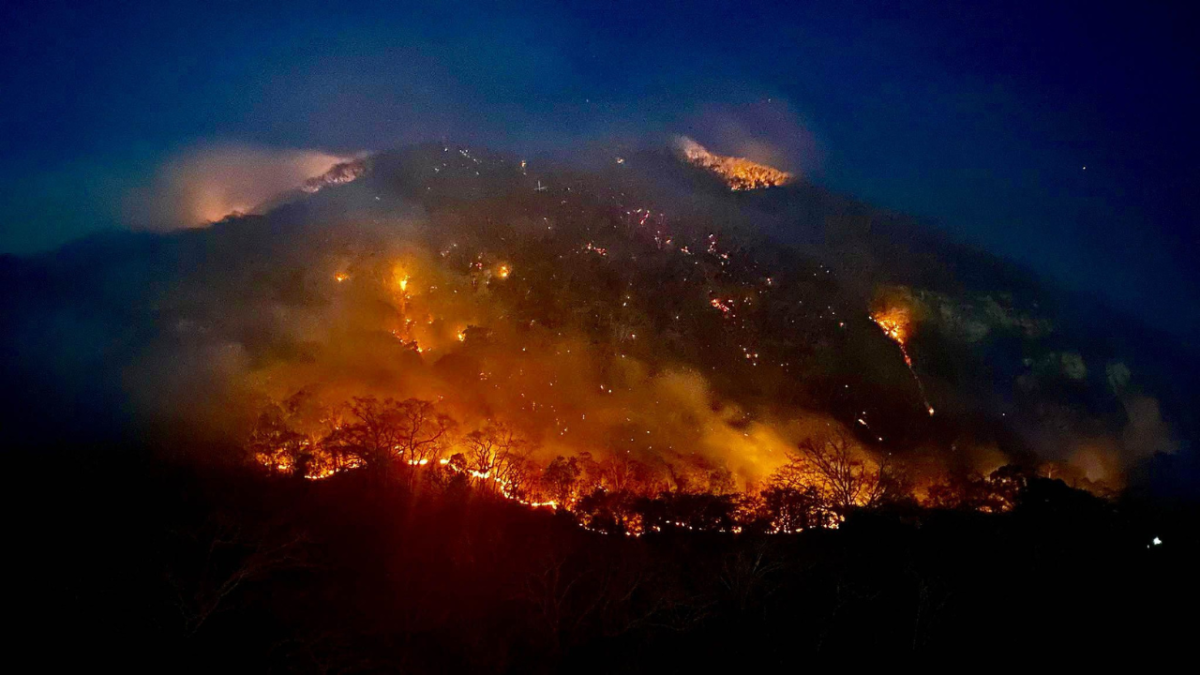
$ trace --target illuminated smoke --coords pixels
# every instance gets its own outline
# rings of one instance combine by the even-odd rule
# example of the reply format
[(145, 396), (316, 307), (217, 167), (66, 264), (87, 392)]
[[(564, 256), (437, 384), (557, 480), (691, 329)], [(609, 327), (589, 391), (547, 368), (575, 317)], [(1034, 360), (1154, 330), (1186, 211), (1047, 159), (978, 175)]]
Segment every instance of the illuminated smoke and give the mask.
[[(307, 188), (312, 191), (313, 183), (307, 181), (321, 176), (339, 164), (350, 162), (353, 158), (314, 150), (272, 149), (256, 146), (226, 144), (189, 149), (166, 161), (156, 172), (149, 184), (135, 190), (125, 198), (125, 212), (128, 222), (136, 228), (157, 230), (202, 226), (236, 213), (248, 213), (274, 197), (289, 190)], [(352, 179), (353, 169), (338, 174), (341, 181)]]
[(323, 275), (331, 303), (309, 315), (290, 310), (285, 329), (309, 346), (309, 359), (271, 361), (244, 373), (237, 386), (278, 401), (304, 388), (332, 408), (355, 395), (431, 400), (470, 430), (490, 419), (504, 420), (536, 443), (539, 459), (588, 452), (600, 458), (623, 454), (661, 470), (668, 464), (728, 466), (746, 484), (765, 477), (786, 459), (786, 452), (809, 433), (829, 428), (830, 420), (798, 409), (785, 417), (757, 415), (715, 394), (703, 375), (679, 366), (664, 370), (636, 358), (611, 353), (612, 345), (598, 344), (586, 334), (566, 327), (551, 328), (513, 322), (514, 309), (503, 296), (504, 285), (520, 281), (521, 268), (483, 253), (463, 257), (461, 267), (453, 254), (444, 257), (417, 246), (404, 244), (381, 252), (377, 264), (334, 265)]
[(759, 189), (782, 185), (792, 182), (794, 175), (766, 165), (757, 163), (745, 158), (719, 155), (711, 152), (695, 141), (685, 136), (681, 136), (676, 139), (677, 147), (687, 161), (697, 166), (709, 170), (718, 175), (735, 191)]
[[(311, 158), (277, 185), (303, 192), (329, 185), (331, 203), (350, 206), (343, 217), (329, 210), (307, 219), (304, 209), (281, 209), (263, 222), (253, 218), (209, 231), (195, 241), (238, 243), (194, 260), (154, 303), (154, 343), (124, 374), (141, 409), (190, 420), (235, 442), (265, 402), (307, 391), (328, 413), (357, 396), (431, 401), (469, 433), (494, 421), (510, 425), (530, 441), (542, 465), (560, 455), (633, 460), (661, 472), (729, 470), (742, 486), (760, 482), (778, 468), (799, 442), (848, 425), (870, 444), (869, 452), (903, 454), (923, 442), (930, 453), (951, 454), (930, 438), (900, 438), (895, 419), (912, 415), (900, 398), (867, 397), (879, 373), (894, 372), (895, 352), (853, 370), (802, 368), (774, 342), (781, 330), (801, 330), (790, 342), (823, 350), (813, 363), (835, 363), (843, 355), (834, 336), (855, 328), (840, 309), (861, 312), (861, 296), (839, 297), (788, 273), (786, 266), (755, 260), (737, 237), (704, 221), (695, 226), (638, 196), (596, 206), (591, 195), (560, 187), (535, 165), (439, 146), (408, 161), (404, 190), (472, 196), (446, 205), (433, 199), (398, 208), (393, 176), (352, 163), (324, 172), (341, 157)], [(920, 322), (945, 321), (945, 311), (930, 310), (926, 295), (903, 289), (870, 305), (870, 319), (898, 348), (929, 414), (934, 415), (910, 350), (914, 331)], [(1155, 404), (1124, 398), (1130, 416), (1121, 458), (1151, 455), (1172, 441)], [(197, 153), (195, 161), (175, 163), (163, 176), (208, 175), (247, 153)], [(1004, 462), (1011, 446), (985, 435), (953, 448), (955, 457), (972, 454), (972, 443), (989, 449), (975, 468), (986, 474)], [(1090, 480), (1111, 474), (1107, 445), (1065, 463)], [(849, 414), (817, 398), (831, 385), (860, 397)], [(957, 408), (948, 389), (937, 390), (945, 402), (935, 424), (953, 424)], [(1106, 373), (1115, 390), (1128, 388), (1128, 370), (1112, 366)], [(1080, 384), (1089, 374), (1081, 359), (1061, 362)], [(781, 313), (796, 319), (781, 327), (767, 322)], [(1064, 458), (1083, 443), (1059, 444)], [(979, 340), (1004, 326), (989, 323)], [(328, 177), (308, 183), (309, 171)]]

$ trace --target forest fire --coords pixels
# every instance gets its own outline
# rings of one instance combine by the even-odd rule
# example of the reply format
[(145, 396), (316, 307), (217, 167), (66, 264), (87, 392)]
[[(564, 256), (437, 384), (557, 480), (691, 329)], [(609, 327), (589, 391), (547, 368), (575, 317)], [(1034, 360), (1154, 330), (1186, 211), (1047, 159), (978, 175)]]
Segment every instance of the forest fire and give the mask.
[[(495, 214), (456, 213), (453, 228), (430, 228), (438, 237), (387, 242), (379, 252), (352, 262), (357, 280), (319, 321), (337, 340), (317, 335), (305, 360), (272, 362), (253, 378), (276, 401), (257, 421), (247, 448), (257, 463), (275, 473), (322, 481), (349, 471), (402, 471), (408, 483), (444, 486), (459, 480), (499, 499), (570, 513), (585, 529), (636, 536), (668, 530), (785, 533), (838, 526), (848, 513), (905, 498), (978, 505), (978, 511), (1004, 511), (1005, 499), (966, 497), (965, 493), (990, 495), (998, 488), (985, 477), (965, 487), (891, 456), (887, 448), (866, 449), (848, 429), (857, 428), (882, 445), (883, 437), (858, 409), (845, 423), (804, 409), (760, 408), (739, 402), (736, 385), (719, 392), (714, 383), (739, 368), (784, 378), (798, 355), (783, 353), (761, 326), (784, 303), (803, 308), (803, 299), (789, 298), (803, 283), (780, 283), (781, 271), (754, 265), (718, 230), (676, 231), (665, 212), (640, 207), (619, 209), (614, 230), (558, 227), (480, 237), (467, 223)], [(897, 297), (874, 310), (869, 318), (900, 350), (929, 414), (933, 415), (909, 350), (915, 322), (911, 303)], [(679, 345), (680, 325), (692, 326), (688, 341), (705, 344), (702, 360), (684, 366), (666, 344)], [(810, 320), (832, 332), (846, 330), (845, 316), (827, 300)], [(391, 334), (402, 352), (383, 351), (369, 336), (381, 329)], [(670, 296), (637, 290), (673, 286)], [(828, 276), (829, 269), (820, 265), (810, 276)]]
[[(403, 468), (406, 483), (443, 486), (462, 478), (484, 493), (530, 507), (569, 511), (583, 529), (635, 537), (667, 528), (737, 534), (747, 531), (769, 534), (794, 534), (813, 528), (836, 529), (849, 513), (913, 496), (904, 471), (888, 459), (872, 456), (843, 432), (800, 443), (766, 481), (742, 491), (734, 489), (727, 471), (713, 466), (657, 465), (628, 458), (595, 458), (588, 452), (538, 463), (534, 445), (511, 426), (489, 421), (481, 428), (466, 433), (430, 401), (359, 398), (335, 409), (320, 408), (320, 430), (302, 431), (311, 400), (303, 392), (262, 412), (247, 443), (247, 451), (272, 474), (299, 476), (316, 482), (350, 471), (393, 472)], [(937, 483), (925, 490), (924, 502), (936, 507), (968, 507), (988, 514), (1007, 511), (1026, 476), (1010, 467), (964, 483)]]
[(106, 663), (147, 673), (769, 675), (884, 658), (975, 664), (1004, 655), (1019, 663), (1188, 663), (1195, 630), (1186, 613), (1200, 598), (1200, 346), (1200, 268), (1194, 266), (1196, 55), (1184, 2), (1079, 7), (838, 3), (555, 3), (508, 8), (491, 3), (209, 3), (22, 3), (3, 27), (4, 248), (0, 248), (0, 412), (5, 470), (8, 661), (38, 672), (87, 673)]
[(912, 328), (912, 322), (911, 310), (899, 305), (893, 305), (880, 311), (869, 315), (869, 319), (881, 328), (884, 334), (898, 346), (904, 361), (917, 385), (923, 403), (927, 413), (932, 417), (935, 413), (935, 409), (929, 402), (922, 382), (915, 369), (907, 344)]
[(708, 170), (722, 177), (733, 191), (755, 190), (784, 185), (794, 181), (794, 175), (766, 165), (757, 163), (745, 158), (725, 156), (712, 153), (695, 141), (686, 137), (678, 137), (678, 147), (688, 161), (695, 165)]
[(912, 361), (907, 351), (906, 347), (911, 321), (908, 311), (900, 307), (893, 307), (880, 312), (869, 315), (870, 319), (880, 327), (888, 337), (898, 345), (907, 364), (912, 365)]
[[(1099, 492), (1119, 469), (1100, 444), (1083, 462), (1015, 461), (991, 439), (947, 438), (946, 429), (963, 422), (948, 405), (934, 420), (914, 411), (907, 376), (898, 370), (895, 348), (926, 399), (913, 356), (935, 353), (937, 330), (916, 337), (919, 321), (931, 320), (916, 292), (893, 291), (870, 307), (870, 323), (853, 320), (863, 301), (832, 266), (785, 252), (732, 227), (680, 215), (640, 195), (572, 188), (544, 196), (512, 163), (516, 193), (485, 202), (430, 199), (418, 216), (383, 213), (330, 224), (323, 213), (289, 231), (245, 221), (205, 233), (237, 244), (200, 247), (188, 277), (151, 301), (156, 327), (166, 316), (167, 338), (146, 348), (147, 359), (127, 366), (126, 383), (147, 394), (148, 408), (173, 410), (170, 428), (216, 434), (238, 476), (254, 486), (241, 500), (282, 503), (285, 517), (329, 519), (321, 550), (381, 569), (391, 598), (412, 598), (428, 577), (412, 573), (413, 556), (426, 556), (470, 615), (481, 587), (505, 573), (504, 589), (542, 589), (551, 618), (569, 595), (605, 589), (622, 566), (641, 555), (679, 555), (670, 568), (688, 570), (708, 550), (719, 556), (705, 574), (736, 594), (772, 575), (770, 548), (800, 551), (862, 536), (881, 520), (902, 528), (936, 529), (947, 511), (968, 514), (973, 527), (992, 528), (1061, 481)], [(413, 195), (472, 183), (460, 175), (490, 170), (483, 153), (445, 152), (440, 145), (406, 164), (441, 169)], [(393, 182), (365, 175), (318, 196), (335, 200), (360, 189), (369, 205)], [(594, 550), (614, 552), (578, 581), (564, 577)], [(357, 548), (361, 530), (400, 538), (375, 550)], [(505, 537), (521, 537), (515, 557), (485, 549)], [(692, 593), (673, 590), (669, 598), (648, 601), (676, 607)], [(557, 552), (579, 546), (568, 563)], [(632, 584), (654, 594), (658, 582)]]
[(299, 187), (304, 193), (314, 194), (328, 187), (345, 184), (358, 179), (366, 172), (366, 165), (361, 161), (340, 162), (322, 174), (308, 179)]

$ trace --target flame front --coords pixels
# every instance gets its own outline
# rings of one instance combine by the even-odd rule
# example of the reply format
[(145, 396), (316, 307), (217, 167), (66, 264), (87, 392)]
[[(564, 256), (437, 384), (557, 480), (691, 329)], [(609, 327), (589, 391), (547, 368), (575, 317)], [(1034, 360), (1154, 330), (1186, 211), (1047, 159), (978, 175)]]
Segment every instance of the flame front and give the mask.
[(715, 154), (690, 138), (680, 137), (677, 142), (679, 149), (686, 160), (694, 165), (707, 169), (718, 175), (735, 191), (753, 190), (785, 185), (795, 180), (793, 174), (741, 157), (734, 157)]

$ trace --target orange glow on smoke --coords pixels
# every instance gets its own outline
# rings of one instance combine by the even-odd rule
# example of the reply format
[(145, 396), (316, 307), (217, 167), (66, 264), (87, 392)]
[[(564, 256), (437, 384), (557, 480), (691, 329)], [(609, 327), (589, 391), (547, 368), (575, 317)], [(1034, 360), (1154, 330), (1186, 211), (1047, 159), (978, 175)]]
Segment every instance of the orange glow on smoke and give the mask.
[(690, 138), (680, 137), (678, 141), (678, 147), (688, 161), (693, 164), (711, 171), (723, 178), (733, 191), (752, 190), (784, 185), (793, 181), (794, 175), (741, 157), (722, 156), (711, 152)]
[[(271, 471), (318, 480), (373, 465), (380, 453), (406, 470), (454, 473), (497, 496), (534, 507), (572, 508), (586, 497), (599, 495), (740, 494), (753, 502), (801, 442), (841, 426), (828, 416), (799, 409), (763, 409), (721, 393), (700, 370), (656, 357), (652, 351), (663, 336), (651, 322), (630, 321), (597, 334), (568, 321), (550, 322), (528, 305), (542, 297), (504, 283), (521, 264), (520, 287), (546, 281), (532, 258), (491, 243), (458, 238), (427, 247), (406, 242), (376, 249), (353, 260), (329, 261), (316, 269), (354, 270), (355, 283), (338, 289), (336, 301), (311, 316), (296, 315), (289, 327), (305, 338), (306, 357), (270, 362), (252, 372), (252, 385), (270, 400), (282, 401), (302, 390), (312, 397), (311, 413), (286, 412), (291, 433), (263, 443), (253, 458)], [(432, 450), (417, 452), (390, 443), (359, 458), (348, 456), (335, 431), (354, 423), (346, 405), (358, 397), (424, 401), (459, 427)], [(702, 321), (738, 337), (728, 354), (734, 367), (774, 368), (771, 346), (743, 327), (778, 282), (760, 273), (744, 285), (710, 285), (672, 311), (675, 321)], [(933, 414), (909, 351), (921, 305), (896, 298), (873, 309), (869, 318), (899, 350), (921, 392), (927, 414)], [(653, 255), (670, 256), (691, 265), (704, 261), (718, 270), (737, 262), (738, 252), (724, 250), (714, 233), (678, 242), (651, 230), (656, 245)], [(519, 471), (481, 452), (470, 439), (493, 420), (512, 427), (528, 445)], [(600, 246), (583, 236), (561, 249), (590, 266), (613, 268), (627, 259), (618, 242)], [(596, 466), (571, 489), (556, 491), (537, 484), (554, 460), (584, 458)], [(637, 308), (655, 291), (632, 284), (615, 287), (587, 320), (601, 321), (604, 309), (637, 317)], [(705, 529), (698, 521), (644, 522), (628, 513), (619, 522), (629, 537), (666, 528)], [(816, 520), (777, 522), (773, 533), (795, 532), (805, 527), (837, 527), (837, 514), (829, 513)], [(847, 460), (852, 467), (874, 466), (875, 450), (856, 446)], [(659, 228), (658, 218), (641, 209), (626, 212), (635, 228)], [(345, 271), (333, 275), (338, 284), (351, 278)], [(318, 276), (328, 286), (328, 270)]]

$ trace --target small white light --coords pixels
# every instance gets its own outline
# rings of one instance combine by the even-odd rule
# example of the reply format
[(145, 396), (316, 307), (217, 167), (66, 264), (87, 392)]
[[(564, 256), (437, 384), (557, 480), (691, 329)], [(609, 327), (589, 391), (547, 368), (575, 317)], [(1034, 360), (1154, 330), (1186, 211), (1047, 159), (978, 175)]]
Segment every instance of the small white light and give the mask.
[(1161, 539), (1158, 537), (1154, 537), (1152, 540), (1152, 544), (1155, 546), (1159, 546), (1163, 543)]

